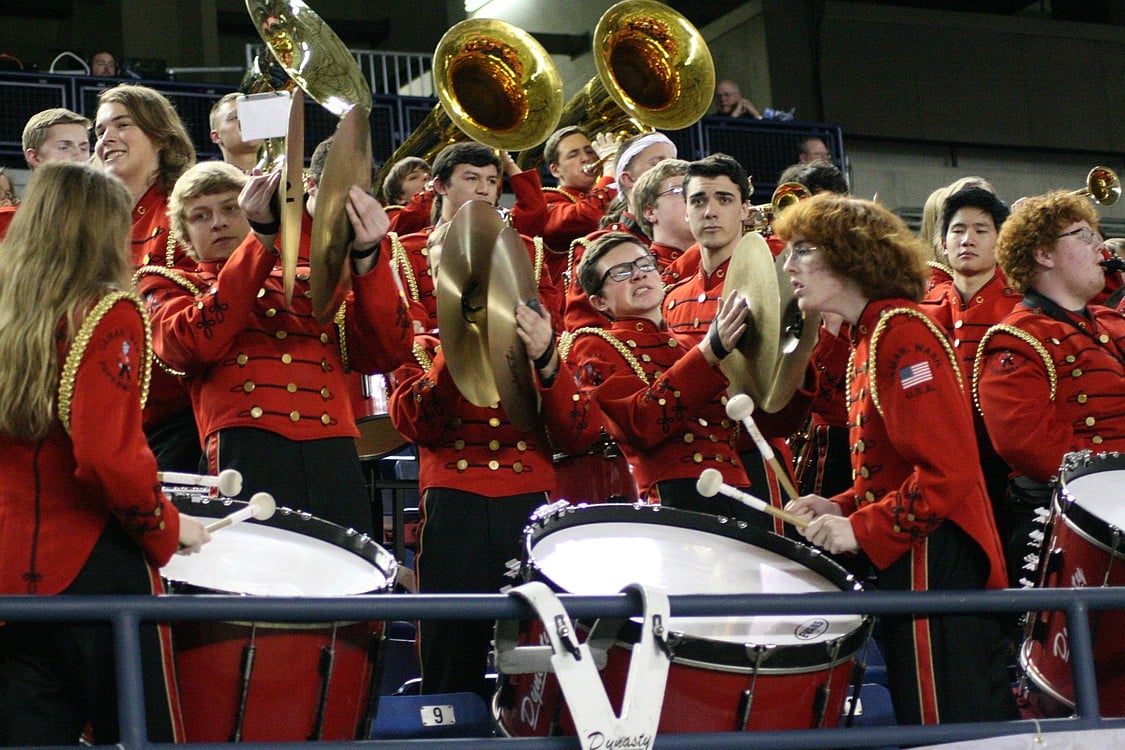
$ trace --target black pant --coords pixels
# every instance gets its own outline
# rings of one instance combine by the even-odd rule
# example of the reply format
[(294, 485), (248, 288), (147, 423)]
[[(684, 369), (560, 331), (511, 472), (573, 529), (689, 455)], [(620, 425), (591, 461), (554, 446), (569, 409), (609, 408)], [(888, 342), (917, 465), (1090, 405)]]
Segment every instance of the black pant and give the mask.
[[(97, 745), (118, 743), (117, 691), (112, 628), (108, 623), (61, 623), (11, 622), (0, 627), (0, 745), (76, 745), (87, 722), (91, 725)], [(154, 594), (151, 574), (139, 548), (114, 521), (110, 522), (78, 576), (63, 594)], [(174, 677), (163, 669), (170, 655), (167, 627), (146, 623), (140, 627), (148, 739), (153, 742), (175, 742), (172, 714)]]
[(159, 470), (194, 473), (200, 470), (202, 452), (200, 437), (192, 408), (187, 408), (148, 428), (145, 432), (146, 440), (156, 459)]
[[(415, 560), (419, 593), (498, 593), (501, 588), (520, 583), (519, 579), (506, 576), (509, 561), (521, 559), (523, 531), (532, 512), (547, 501), (545, 492), (492, 498), (447, 488), (429, 488), (423, 497), (419, 552)], [(481, 620), (424, 620), (419, 623), (418, 634), (423, 693), (474, 692), (488, 700), (493, 687), (486, 679), (486, 668), (495, 623)]]

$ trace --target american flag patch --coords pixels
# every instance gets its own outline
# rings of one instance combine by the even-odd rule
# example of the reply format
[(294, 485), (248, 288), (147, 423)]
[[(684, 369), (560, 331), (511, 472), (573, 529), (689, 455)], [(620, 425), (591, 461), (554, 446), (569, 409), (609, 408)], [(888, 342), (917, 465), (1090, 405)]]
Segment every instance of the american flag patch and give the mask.
[(932, 380), (932, 373), (929, 362), (924, 361), (920, 363), (904, 367), (899, 370), (900, 383), (903, 389), (907, 389)]

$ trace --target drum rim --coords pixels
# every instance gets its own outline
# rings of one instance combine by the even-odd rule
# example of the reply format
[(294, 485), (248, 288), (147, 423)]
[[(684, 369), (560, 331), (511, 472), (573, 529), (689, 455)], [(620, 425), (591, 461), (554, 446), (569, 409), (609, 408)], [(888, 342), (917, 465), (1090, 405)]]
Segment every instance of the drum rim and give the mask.
[(1030, 651), (1036, 641), (1025, 640), (1020, 649), (1018, 659), (1020, 668), (1025, 677), (1040, 691), (1073, 710), (1075, 706), (1075, 701), (1074, 697), (1067, 698), (1060, 693), (1058, 688), (1053, 685), (1038, 668), (1032, 658)]
[[(376, 568), (386, 580), (384, 587), (356, 593), (354, 596), (391, 592), (396, 584), (398, 572), (398, 562), (391, 553), (368, 536), (305, 512), (278, 506), (272, 518), (251, 523), (291, 532), (327, 543), (356, 555)], [(247, 506), (247, 502), (223, 497), (169, 496), (179, 511), (192, 515), (213, 518), (221, 517)], [(179, 586), (189, 587), (193, 591), (241, 596), (247, 595), (197, 585), (189, 582), (171, 579)]]
[[(1082, 539), (1110, 556), (1125, 560), (1125, 530), (1115, 526), (1081, 505), (1077, 498), (1072, 495), (1064, 485), (1055, 498), (1054, 507), (1068, 528)], [(1118, 547), (1113, 548), (1113, 533), (1115, 529), (1120, 532)]]
[[(568, 593), (547, 576), (534, 560), (534, 545), (540, 539), (562, 529), (599, 522), (628, 522), (653, 523), (710, 533), (773, 552), (810, 569), (844, 591), (862, 591), (864, 586), (851, 573), (816, 549), (773, 533), (719, 516), (653, 505), (625, 504), (572, 505), (558, 502), (535, 513), (525, 530), (523, 572), (525, 580), (531, 580), (531, 568), (555, 592)], [(671, 630), (673, 663), (719, 671), (770, 674), (814, 672), (851, 660), (869, 638), (873, 623), (872, 615), (858, 614), (859, 622), (844, 636), (821, 641), (780, 645), (764, 643), (734, 643)], [(628, 647), (639, 640), (639, 623), (629, 619), (624, 625), (616, 641), (618, 645)], [(754, 646), (769, 649), (755, 668)], [(834, 659), (831, 650), (838, 642), (839, 649)]]

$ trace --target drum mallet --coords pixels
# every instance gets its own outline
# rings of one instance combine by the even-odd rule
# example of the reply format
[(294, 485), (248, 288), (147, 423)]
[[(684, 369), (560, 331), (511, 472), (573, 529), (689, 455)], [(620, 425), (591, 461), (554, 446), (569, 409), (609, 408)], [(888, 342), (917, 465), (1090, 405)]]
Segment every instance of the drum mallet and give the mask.
[(790, 500), (798, 499), (798, 495), (787, 474), (780, 465), (772, 448), (758, 428), (752, 416), (755, 405), (751, 397), (745, 394), (737, 394), (729, 399), (726, 405), (726, 413), (730, 418), (742, 422), (765, 461), (769, 464), (782, 488)]
[(242, 492), (242, 476), (239, 471), (232, 469), (222, 470), (217, 476), (202, 475), (167, 471), (158, 472), (158, 480), (166, 484), (172, 485), (176, 484), (203, 487), (216, 487), (220, 495), (226, 497), (234, 497)]
[(800, 529), (808, 528), (809, 522), (786, 511), (774, 507), (759, 498), (723, 483), (721, 471), (713, 468), (708, 468), (703, 471), (697, 481), (696, 488), (701, 496), (710, 497), (721, 494), (736, 500), (752, 508), (773, 516)]
[(274, 514), (276, 507), (275, 499), (269, 494), (262, 491), (252, 496), (246, 506), (222, 518), (207, 525), (206, 530), (211, 533), (251, 518), (259, 520), (266, 520)]

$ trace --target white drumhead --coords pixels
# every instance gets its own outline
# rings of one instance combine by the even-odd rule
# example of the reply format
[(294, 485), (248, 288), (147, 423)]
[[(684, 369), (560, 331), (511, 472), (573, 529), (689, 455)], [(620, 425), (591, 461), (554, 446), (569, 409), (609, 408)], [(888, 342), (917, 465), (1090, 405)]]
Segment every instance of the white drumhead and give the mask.
[[(642, 583), (670, 594), (725, 594), (839, 592), (839, 587), (813, 570), (783, 556), (734, 539), (702, 531), (658, 524), (610, 522), (572, 526), (554, 531), (537, 540), (531, 552), (536, 566), (555, 584), (572, 594), (596, 595), (617, 593), (630, 583)], [(670, 629), (692, 636), (736, 643), (795, 645), (838, 638), (853, 632), (863, 622), (860, 615), (784, 615), (743, 617), (672, 618)]]
[(1080, 507), (1109, 524), (1121, 529), (1125, 529), (1125, 470), (1106, 470), (1087, 474), (1066, 481), (1065, 486), (1066, 491)]
[(388, 584), (386, 577), (367, 560), (345, 549), (321, 540), (283, 529), (248, 522), (217, 531), (199, 553), (191, 555), (174, 555), (161, 572), (166, 579), (216, 591), (248, 595), (277, 596), (326, 597), (355, 595), (384, 590)]

